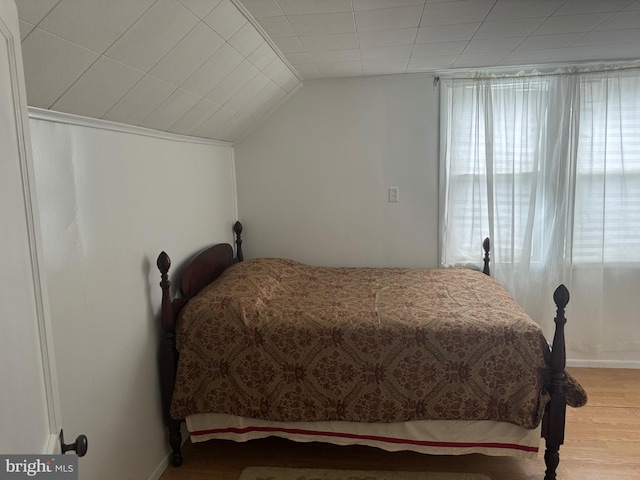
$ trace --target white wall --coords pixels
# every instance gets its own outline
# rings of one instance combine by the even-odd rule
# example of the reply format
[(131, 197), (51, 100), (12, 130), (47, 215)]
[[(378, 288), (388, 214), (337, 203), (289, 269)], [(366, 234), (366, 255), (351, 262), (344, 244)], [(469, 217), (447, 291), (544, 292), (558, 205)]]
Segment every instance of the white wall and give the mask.
[[(269, 256), (286, 257), (313, 264), (352, 266), (414, 266), (437, 267), (438, 261), (438, 91), (433, 89), (433, 78), (428, 76), (397, 76), (322, 80), (310, 81), (253, 132), (234, 146), (236, 161), (240, 220), (245, 226), (244, 245), (246, 257)], [(400, 203), (387, 203), (388, 186), (399, 186)]]
[(231, 227), (235, 217), (235, 194), (232, 149), (228, 146), (188, 143), (102, 129), (32, 119), (30, 123), (42, 233), (62, 409), (62, 422), (67, 442), (72, 442), (79, 433), (87, 434), (89, 441), (89, 454), (80, 460), (80, 478), (84, 480), (145, 480), (153, 477), (165, 458), (168, 448), (161, 417), (157, 360), (159, 337), (160, 276), (155, 264), (157, 256), (163, 248), (173, 259), (172, 271), (191, 254), (212, 243), (232, 241)]

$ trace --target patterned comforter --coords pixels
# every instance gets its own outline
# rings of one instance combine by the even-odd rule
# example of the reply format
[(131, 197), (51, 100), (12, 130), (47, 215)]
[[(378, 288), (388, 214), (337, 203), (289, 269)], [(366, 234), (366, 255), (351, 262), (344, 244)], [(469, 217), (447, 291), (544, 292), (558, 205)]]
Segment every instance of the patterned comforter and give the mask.
[[(549, 350), (541, 330), (500, 286), (483, 273), (464, 269), (337, 268), (310, 266), (284, 259), (256, 259), (234, 265), (185, 305), (178, 325), (177, 339), (180, 356), (171, 412), (175, 419), (198, 413), (220, 413), (285, 422), (334, 420), (373, 423), (431, 419), (492, 420), (508, 422), (527, 428), (535, 428), (541, 421), (548, 395), (544, 388)], [(567, 389), (575, 407), (587, 401), (579, 384), (569, 377)]]

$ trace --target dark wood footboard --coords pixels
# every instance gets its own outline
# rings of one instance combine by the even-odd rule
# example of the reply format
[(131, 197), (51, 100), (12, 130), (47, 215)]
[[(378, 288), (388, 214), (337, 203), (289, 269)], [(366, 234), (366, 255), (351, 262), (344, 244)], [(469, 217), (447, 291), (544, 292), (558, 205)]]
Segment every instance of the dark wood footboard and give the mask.
[(565, 308), (569, 301), (570, 296), (568, 290), (564, 285), (560, 285), (554, 292), (554, 299), (557, 309), (556, 317), (554, 319), (556, 326), (552, 346), (550, 364), (550, 382), (547, 388), (551, 396), (546, 408), (542, 423), (542, 435), (546, 443), (545, 460), (546, 470), (544, 480), (556, 480), (556, 470), (560, 460), (559, 453), (560, 447), (564, 442), (566, 415), (565, 371), (566, 363), (566, 354), (564, 328), (566, 322), (565, 313)]
[[(544, 480), (557, 480), (556, 471), (560, 461), (559, 450), (564, 441), (566, 417), (566, 403), (565, 384), (566, 352), (564, 332), (564, 326), (566, 322), (565, 310), (570, 298), (569, 292), (565, 285), (560, 285), (555, 291), (553, 297), (557, 310), (554, 320), (556, 325), (551, 349), (549, 382), (546, 387), (551, 397), (546, 407), (542, 423), (542, 436), (545, 440), (545, 464), (546, 468)], [(482, 244), (484, 252), (484, 264), (483, 273), (490, 275), (490, 239), (486, 237)]]

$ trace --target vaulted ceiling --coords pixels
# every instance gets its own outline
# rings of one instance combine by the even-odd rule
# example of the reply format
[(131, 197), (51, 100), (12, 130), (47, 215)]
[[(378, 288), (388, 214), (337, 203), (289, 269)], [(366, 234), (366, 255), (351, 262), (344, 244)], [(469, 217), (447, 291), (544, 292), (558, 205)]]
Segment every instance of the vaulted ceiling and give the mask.
[(435, 71), (443, 69), (638, 59), (640, 50), (640, 0), (16, 0), (19, 13), (28, 102), (32, 106), (176, 133), (232, 142), (302, 85), (302, 79)]
[(236, 5), (228, 0), (17, 0), (20, 23), (28, 104), (32, 106), (176, 133), (220, 140), (233, 141), (249, 126), (301, 84), (301, 79)]

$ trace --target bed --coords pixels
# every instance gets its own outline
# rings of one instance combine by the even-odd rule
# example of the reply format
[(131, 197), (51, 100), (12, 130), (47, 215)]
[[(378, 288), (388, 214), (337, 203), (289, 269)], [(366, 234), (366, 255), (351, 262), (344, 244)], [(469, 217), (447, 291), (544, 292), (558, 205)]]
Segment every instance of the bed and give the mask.
[(565, 370), (564, 313), (570, 294), (562, 284), (553, 295), (557, 307), (556, 330), (551, 349), (539, 328), (489, 275), (489, 240), (484, 240), (484, 272), (467, 269), (341, 268), (311, 266), (282, 258), (242, 259), (242, 224), (234, 224), (237, 255), (229, 244), (214, 245), (196, 256), (183, 272), (178, 298), (171, 297), (168, 273), (171, 262), (163, 251), (157, 261), (162, 280), (162, 341), (160, 361), (163, 412), (167, 423), (174, 467), (181, 465), (181, 423), (185, 420), (193, 442), (220, 439), (242, 441), (274, 435), (301, 442), (320, 441), (344, 445), (368, 445), (392, 451), (409, 450), (430, 454), (481, 454), (526, 457), (536, 456), (541, 436), (546, 439), (546, 480), (555, 479), (560, 446), (563, 442), (566, 405), (581, 406), (587, 402), (584, 390)]

